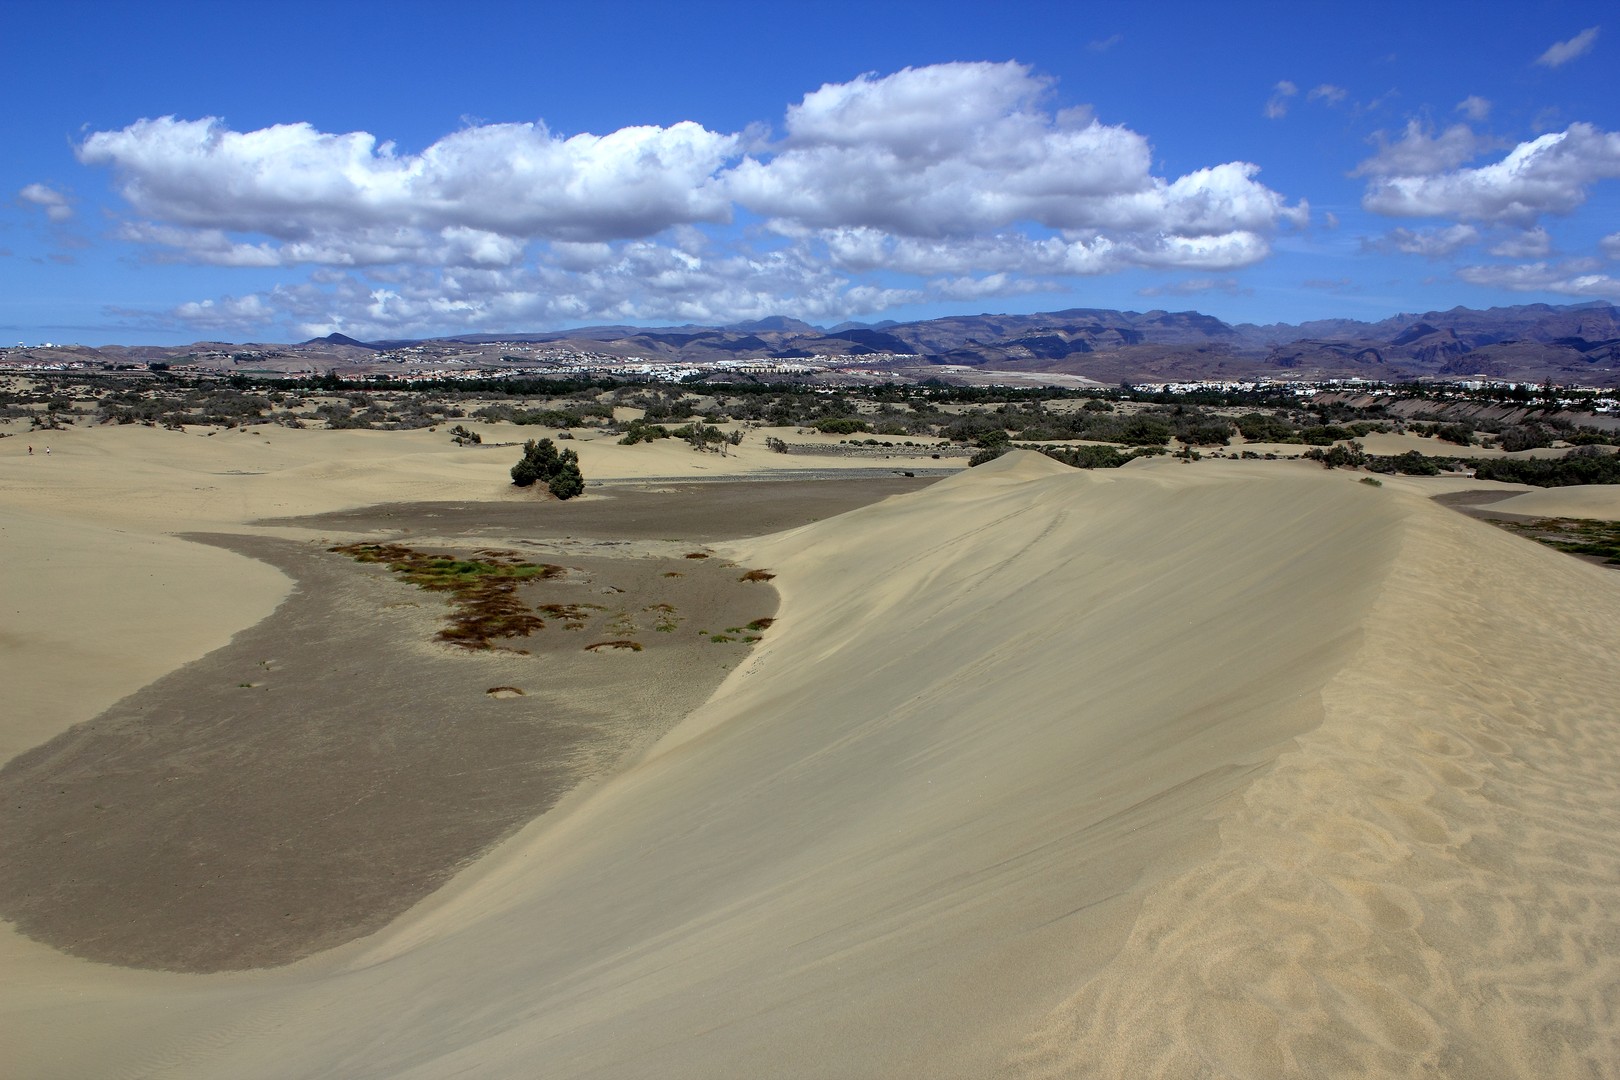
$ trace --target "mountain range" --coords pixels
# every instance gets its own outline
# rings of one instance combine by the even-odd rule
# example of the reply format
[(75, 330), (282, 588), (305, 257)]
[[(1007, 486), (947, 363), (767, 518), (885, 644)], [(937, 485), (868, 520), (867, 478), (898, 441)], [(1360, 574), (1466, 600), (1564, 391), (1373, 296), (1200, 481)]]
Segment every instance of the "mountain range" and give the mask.
[[(912, 322), (845, 323), (828, 329), (783, 316), (724, 326), (597, 326), (542, 333), (472, 334), (430, 339), (361, 341), (338, 333), (293, 345), (233, 345), (210, 341), (189, 347), (189, 354), (272, 355), (323, 366), (364, 367), (380, 353), (425, 346), (498, 358), (500, 344), (546, 344), (560, 351), (698, 364), (741, 359), (795, 360), (822, 357), (865, 357), (906, 377), (951, 376), (965, 369), (1074, 375), (1102, 382), (1231, 379), (1260, 377), (1308, 380), (1355, 377), (1384, 381), (1481, 378), (1502, 381), (1620, 386), (1620, 309), (1607, 302), (1559, 306), (1543, 304), (1398, 314), (1377, 322), (1333, 318), (1296, 324), (1232, 324), (1195, 311), (1125, 311), (1077, 308), (1037, 314), (952, 316)], [(71, 348), (74, 355), (96, 354), (108, 362), (183, 360), (172, 347)]]
[(1198, 312), (1074, 309), (1038, 314), (953, 316), (921, 321), (822, 328), (784, 317), (722, 327), (689, 326), (653, 329), (618, 326), (529, 335), (470, 335), (453, 339), (465, 342), (524, 341), (691, 362), (753, 357), (789, 360), (817, 356), (912, 356), (929, 365), (1083, 375), (1100, 381), (1217, 378), (1252, 375), (1393, 380), (1424, 378), (1613, 383), (1620, 378), (1620, 309), (1604, 302), (1562, 306), (1540, 304), (1399, 314), (1375, 323), (1339, 318), (1297, 324), (1231, 324)]

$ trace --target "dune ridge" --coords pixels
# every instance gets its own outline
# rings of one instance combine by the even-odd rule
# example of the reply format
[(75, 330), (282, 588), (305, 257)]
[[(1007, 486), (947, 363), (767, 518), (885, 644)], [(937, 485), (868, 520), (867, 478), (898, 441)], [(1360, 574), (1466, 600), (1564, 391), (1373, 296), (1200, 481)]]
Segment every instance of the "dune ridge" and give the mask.
[(1092, 474), (1017, 453), (923, 490), (777, 535), (720, 545), (742, 567), (769, 569), (782, 599), (778, 623), (712, 698), (621, 774), (537, 820), (394, 924), (369, 938), (277, 971), (202, 978), (110, 971), (29, 951), (32, 994), (0, 993), (0, 1013), (30, 1077), (932, 1076), (1614, 1075), (1617, 921), (1603, 903), (1620, 878), (1615, 852), (1613, 619), (1620, 614), (1620, 578), (1431, 504), (1403, 483), (1374, 488), (1310, 466), (1153, 462)]
[(1238, 808), (1222, 819), (1220, 852), (1148, 894), (1129, 941), (1104, 972), (1052, 1013), (1008, 1063), (1017, 1076), (1378, 1076), (1533, 1077), (1615, 1076), (1620, 1068), (1620, 921), (1611, 902), (1620, 873), (1614, 828), (1620, 817), (1620, 727), (1613, 708), (1620, 686), (1613, 648), (1620, 601), (1613, 572), (1563, 558), (1429, 505), (1415, 504), (1390, 580), (1366, 618), (1363, 647), (1324, 689), (1325, 719), (1244, 793)]

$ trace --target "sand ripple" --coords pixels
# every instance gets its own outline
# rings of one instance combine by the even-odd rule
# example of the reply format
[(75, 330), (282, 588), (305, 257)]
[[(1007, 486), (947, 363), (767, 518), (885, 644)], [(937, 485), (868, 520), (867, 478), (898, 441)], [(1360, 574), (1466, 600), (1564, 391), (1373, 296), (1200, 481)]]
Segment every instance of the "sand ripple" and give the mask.
[(1012, 1074), (1048, 1077), (1234, 1077), (1313, 1076), (1591, 1077), (1620, 1075), (1620, 916), (1613, 902), (1620, 875), (1620, 728), (1613, 705), (1620, 697), (1614, 633), (1620, 606), (1613, 574), (1528, 549), (1523, 543), (1426, 508), (1410, 528), (1391, 581), (1369, 620), (1361, 654), (1324, 690), (1325, 722), (1247, 791), (1240, 809), (1221, 821), (1221, 853), (1149, 894), (1127, 944), (1109, 967), (1051, 1013), (1008, 1065)]

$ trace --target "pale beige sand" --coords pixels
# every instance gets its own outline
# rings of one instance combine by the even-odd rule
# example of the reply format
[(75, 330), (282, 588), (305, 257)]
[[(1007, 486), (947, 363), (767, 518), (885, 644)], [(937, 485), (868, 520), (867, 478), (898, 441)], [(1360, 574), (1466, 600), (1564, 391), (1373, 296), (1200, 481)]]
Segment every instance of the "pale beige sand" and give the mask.
[(1620, 521), (1620, 486), (1606, 485), (1573, 485), (1564, 487), (1533, 489), (1507, 499), (1488, 504), (1493, 511), (1540, 517), (1568, 517)]
[(0, 763), (106, 708), (118, 699), (182, 664), (226, 643), (233, 632), (268, 615), (291, 583), (274, 568), (220, 549), (97, 523), (77, 513), (51, 514), (8, 507), (0, 510), (0, 684), (5, 687), (0, 734)]
[[(68, 429), (0, 438), (0, 534), (7, 557), (0, 565), (0, 680), (14, 706), (0, 715), (0, 761), (96, 713), (120, 697), (228, 640), (231, 633), (259, 620), (277, 604), (290, 584), (279, 573), (228, 552), (172, 539), (173, 532), (230, 531), (259, 518), (302, 515), (389, 502), (499, 499), (534, 502), (534, 495), (511, 487), (507, 472), (521, 452), (512, 443), (549, 433), (505, 424), (473, 424), (490, 445), (456, 448), (445, 433), (301, 430), (272, 427), (178, 433), (138, 425)], [(695, 452), (678, 439), (624, 448), (610, 439), (575, 442), (588, 480), (648, 477), (718, 478), (807, 469), (950, 467), (965, 464), (922, 457), (879, 460), (777, 454), (764, 447), (766, 429), (723, 456)]]
[(1364, 644), (1323, 690), (1324, 718), (1220, 820), (1220, 852), (1148, 893), (1128, 943), (1106, 970), (1052, 1012), (1015, 1059), (1018, 1074), (1044, 1076), (1344, 1076), (1575, 1077), (1620, 1075), (1620, 917), (1612, 903), (1620, 876), (1620, 789), (1614, 620), (1620, 612), (1614, 572), (1545, 554), (1523, 540), (1425, 506), (1405, 530), (1385, 588), (1363, 621)]
[(1410, 434), (1378, 433), (1374, 432), (1358, 439), (1367, 453), (1391, 456), (1413, 451), (1435, 457), (1495, 458), (1556, 458), (1566, 454), (1566, 449), (1543, 448), (1512, 452), (1478, 446), (1463, 446), (1436, 438)]
[[(872, 1076), (1615, 1076), (1620, 1059), (1619, 726), (1613, 628), (1620, 619), (1620, 577), (1429, 503), (1417, 481), (1375, 488), (1310, 464), (1146, 462), (1088, 474), (1022, 453), (883, 504), (729, 549), (745, 565), (771, 568), (783, 598), (779, 624), (714, 697), (632, 768), (544, 817), (374, 937), (276, 971), (200, 978), (129, 972), (74, 961), (15, 937), (0, 942), (0, 1039), (18, 1077)], [(312, 461), (227, 509), (245, 517), (278, 498), (318, 511), (376, 487), (370, 502), (497, 488), (463, 461), (426, 448), (409, 462), (347, 460), (334, 476)], [(63, 509), (112, 528), (133, 510), (99, 510), (91, 499)], [(184, 496), (188, 522), (215, 504)]]
[[(1393, 456), (1414, 451), (1430, 457), (1479, 458), (1554, 458), (1567, 454), (1567, 449), (1542, 448), (1509, 453), (1500, 449), (1477, 446), (1463, 446), (1436, 438), (1407, 433), (1403, 434), (1373, 432), (1356, 439), (1366, 453), (1381, 456)], [(1285, 458), (1298, 457), (1311, 448), (1297, 443), (1246, 443), (1235, 437), (1225, 452), (1230, 453), (1246, 450), (1256, 453), (1272, 453)]]

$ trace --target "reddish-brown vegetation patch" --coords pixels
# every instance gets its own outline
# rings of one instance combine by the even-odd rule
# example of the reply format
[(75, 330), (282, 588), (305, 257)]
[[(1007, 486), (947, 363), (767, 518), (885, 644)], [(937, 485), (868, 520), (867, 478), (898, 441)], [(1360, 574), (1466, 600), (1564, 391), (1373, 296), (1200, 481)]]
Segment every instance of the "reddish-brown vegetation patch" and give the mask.
[(482, 558), (469, 560), (422, 552), (395, 543), (341, 545), (329, 549), (362, 562), (383, 563), (407, 582), (425, 590), (450, 593), (453, 606), (447, 626), (438, 633), (438, 639), (469, 650), (491, 649), (494, 639), (525, 637), (546, 625), (516, 595), (517, 586), (525, 580), (555, 578), (567, 572), (561, 566), (523, 562), (515, 553), (488, 549), (477, 552)]

